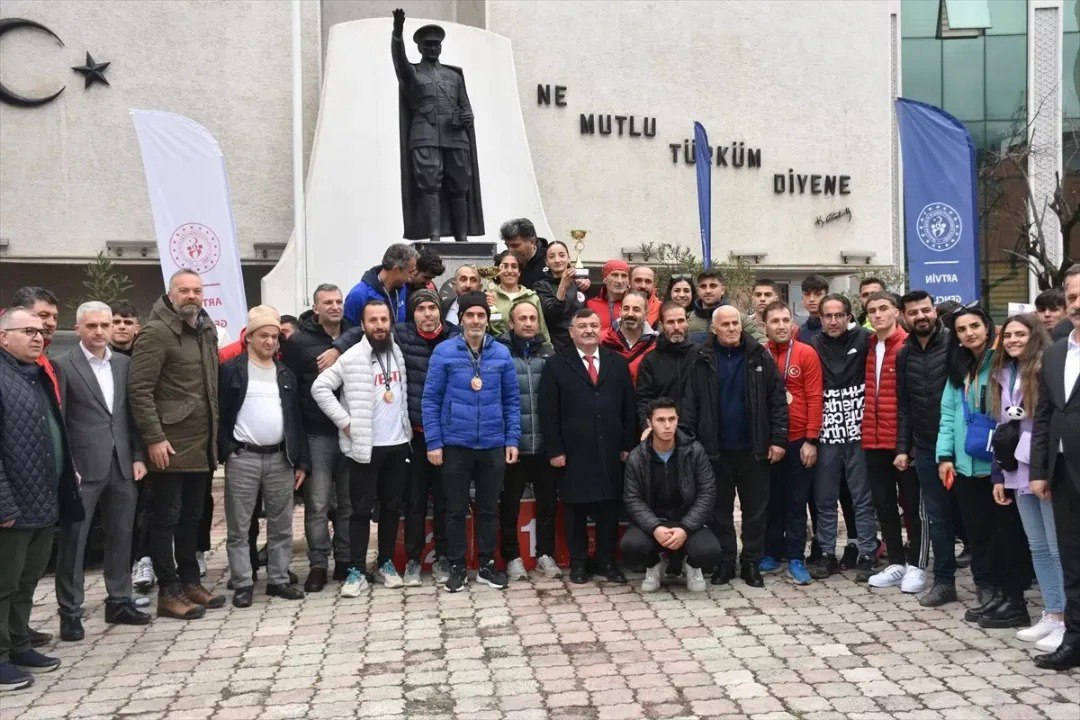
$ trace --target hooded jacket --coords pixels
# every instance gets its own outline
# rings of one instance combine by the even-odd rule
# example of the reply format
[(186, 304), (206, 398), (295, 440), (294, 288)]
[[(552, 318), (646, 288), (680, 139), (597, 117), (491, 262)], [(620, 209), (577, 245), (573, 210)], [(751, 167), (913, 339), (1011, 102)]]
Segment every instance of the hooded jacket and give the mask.
[(636, 402), (639, 424), (642, 429), (646, 426), (648, 408), (650, 403), (660, 397), (667, 397), (679, 404), (687, 375), (688, 359), (698, 345), (688, 340), (678, 343), (673, 343), (661, 334), (657, 338), (652, 351), (645, 355), (639, 363), (636, 385)]
[[(907, 337), (907, 332), (898, 325), (883, 342), (874, 334), (869, 339), (865, 370), (865, 406), (862, 427), (862, 444), (865, 449), (876, 449), (896, 451), (899, 421), (898, 416), (897, 372), (896, 361), (899, 351)], [(878, 373), (876, 348), (879, 342), (886, 344), (882, 365)]]
[(164, 472), (174, 473), (214, 471), (217, 465), (218, 409), (218, 345), (215, 325), (205, 310), (200, 310), (195, 328), (180, 316), (166, 295), (162, 295), (155, 303), (146, 323), (136, 337), (128, 379), (129, 406), (136, 426), (146, 447), (167, 440), (175, 452)]
[(819, 441), (824, 444), (841, 444), (861, 441), (862, 425), (865, 401), (865, 384), (866, 362), (870, 333), (862, 327), (850, 327), (836, 339), (825, 333), (813, 337), (811, 344), (818, 354), (821, 361), (823, 381), (823, 418)]
[(502, 316), (500, 320), (489, 322), (488, 332), (496, 338), (509, 332), (510, 311), (514, 305), (520, 302), (530, 302), (537, 310), (539, 325), (539, 331), (545, 342), (551, 342), (541, 302), (536, 292), (522, 285), (518, 287), (520, 292), (512, 298), (496, 284), (491, 290), (495, 297), (495, 306), (492, 312), (498, 312)]
[(910, 334), (897, 353), (896, 365), (898, 408), (897, 453), (911, 455), (916, 447), (933, 454), (936, 445), (940, 420), (941, 399), (948, 376), (948, 347), (951, 342), (952, 335), (939, 318), (924, 348), (915, 332)]
[(407, 396), (409, 419), (414, 431), (423, 432), (422, 397), (431, 356), (436, 346), (459, 333), (457, 327), (443, 321), (436, 337), (429, 339), (422, 337), (412, 321), (404, 323), (396, 323), (393, 328), (394, 343), (401, 349), (407, 371)]
[[(676, 525), (690, 534), (700, 529), (710, 520), (716, 500), (716, 480), (708, 457), (702, 446), (680, 430), (676, 436), (675, 452), (666, 465), (666, 472), (675, 471), (682, 501), (681, 518)], [(631, 519), (642, 531), (651, 536), (654, 530), (664, 524), (656, 514), (653, 502), (653, 462), (659, 461), (649, 436), (631, 451), (626, 462), (624, 493), (623, 498), (627, 513)]]
[(537, 236), (536, 241), (536, 250), (533, 256), (527, 261), (521, 265), (520, 282), (522, 286), (534, 290), (537, 282), (545, 275), (546, 267), (546, 252), (548, 245), (548, 240)]
[[(788, 440), (788, 412), (783, 383), (775, 363), (766, 348), (744, 332), (742, 338), (745, 353), (746, 391), (746, 412), (751, 450), (758, 461), (766, 459), (770, 445), (786, 447)], [(721, 453), (719, 435), (721, 419), (719, 415), (720, 388), (715, 356), (718, 343), (715, 337), (709, 342), (699, 345), (691, 357), (687, 380), (679, 408), (679, 428), (699, 441), (711, 459)]]
[(517, 375), (520, 394), (521, 418), (521, 436), (518, 451), (523, 455), (535, 455), (541, 452), (543, 444), (539, 415), (539, 387), (543, 370), (548, 358), (554, 354), (552, 347), (538, 335), (531, 339), (525, 340), (515, 335), (506, 334), (499, 337), (498, 341), (510, 350)]
[(281, 343), (281, 360), (296, 375), (305, 432), (313, 436), (337, 436), (337, 429), (328, 419), (311, 396), (311, 387), (319, 373), (317, 359), (322, 353), (332, 348), (343, 354), (363, 337), (362, 329), (354, 326), (347, 318), (342, 318), (341, 331), (337, 339), (333, 339), (319, 323), (313, 311), (307, 310), (298, 319), (298, 329), (290, 338)]
[(601, 335), (601, 345), (622, 356), (628, 363), (632, 381), (636, 386), (639, 367), (644, 358), (653, 350), (657, 335), (656, 331), (643, 321), (642, 334), (635, 346), (630, 347), (620, 329), (616, 327), (608, 327)]
[(379, 278), (380, 266), (375, 266), (364, 273), (360, 282), (355, 285), (349, 292), (344, 301), (344, 315), (354, 325), (360, 326), (364, 307), (371, 299), (377, 299), (386, 302), (391, 308), (393, 322), (404, 322), (408, 320), (407, 306), (408, 284), (393, 290), (388, 290)]

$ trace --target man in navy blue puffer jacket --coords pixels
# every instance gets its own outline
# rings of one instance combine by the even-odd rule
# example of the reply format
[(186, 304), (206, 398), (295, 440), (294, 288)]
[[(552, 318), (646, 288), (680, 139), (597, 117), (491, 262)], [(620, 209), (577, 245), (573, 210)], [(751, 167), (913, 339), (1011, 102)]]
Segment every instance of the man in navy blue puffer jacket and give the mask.
[(465, 561), (466, 545), (465, 518), (468, 510), (470, 482), (475, 482), (476, 521), (475, 528), (480, 564), (477, 580), (499, 589), (507, 586), (506, 573), (496, 569), (494, 563), (498, 526), (498, 504), (505, 464), (517, 462), (520, 433), (520, 399), (516, 371), (508, 349), (486, 334), (489, 317), (487, 298), (481, 293), (470, 293), (459, 298), (459, 313), (463, 334), (439, 344), (432, 355), (424, 388), (422, 411), (428, 458), (432, 465), (441, 466), (447, 505), (446, 521), (447, 553), (451, 568), (445, 587), (449, 592), (461, 591), (467, 580)]

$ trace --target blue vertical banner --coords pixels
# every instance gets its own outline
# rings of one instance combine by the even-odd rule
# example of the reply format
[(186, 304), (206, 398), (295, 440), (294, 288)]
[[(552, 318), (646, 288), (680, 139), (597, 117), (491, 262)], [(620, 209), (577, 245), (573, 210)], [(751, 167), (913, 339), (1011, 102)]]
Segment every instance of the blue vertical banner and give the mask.
[(904, 217), (907, 263), (910, 289), (926, 289), (938, 302), (949, 299), (967, 303), (980, 298), (979, 237), (975, 147), (969, 132), (956, 118), (936, 106), (898, 97), (896, 107), (903, 164)]
[(712, 161), (707, 133), (701, 123), (694, 121), (694, 135), (695, 147), (694, 151), (700, 231), (703, 265), (708, 269), (711, 265), (711, 169)]

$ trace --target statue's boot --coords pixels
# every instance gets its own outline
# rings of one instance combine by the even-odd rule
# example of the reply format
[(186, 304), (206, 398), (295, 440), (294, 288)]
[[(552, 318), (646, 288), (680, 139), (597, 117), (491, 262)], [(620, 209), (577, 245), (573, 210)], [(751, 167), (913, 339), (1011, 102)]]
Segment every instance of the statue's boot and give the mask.
[(426, 194), (423, 196), (430, 230), (430, 240), (438, 243), (441, 239), (441, 214), (440, 199), (438, 194)]
[(468, 217), (467, 202), (465, 197), (456, 197), (451, 199), (451, 208), (454, 238), (456, 242), (463, 242), (467, 240)]

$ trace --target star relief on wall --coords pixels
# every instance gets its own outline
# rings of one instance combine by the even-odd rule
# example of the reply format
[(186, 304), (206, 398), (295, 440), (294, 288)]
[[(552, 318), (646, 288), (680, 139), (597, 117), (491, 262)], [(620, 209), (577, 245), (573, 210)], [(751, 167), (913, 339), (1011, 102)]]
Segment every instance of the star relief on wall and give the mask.
[(112, 62), (96, 63), (89, 52), (87, 52), (84, 66), (73, 66), (72, 70), (81, 74), (85, 77), (85, 82), (84, 89), (88, 89), (93, 83), (99, 82), (109, 86), (109, 80), (104, 76), (104, 72)]

